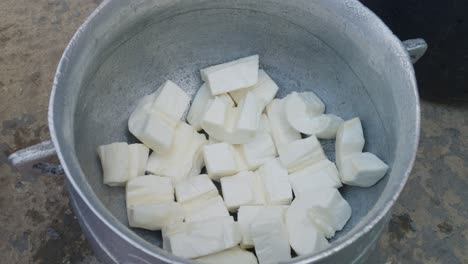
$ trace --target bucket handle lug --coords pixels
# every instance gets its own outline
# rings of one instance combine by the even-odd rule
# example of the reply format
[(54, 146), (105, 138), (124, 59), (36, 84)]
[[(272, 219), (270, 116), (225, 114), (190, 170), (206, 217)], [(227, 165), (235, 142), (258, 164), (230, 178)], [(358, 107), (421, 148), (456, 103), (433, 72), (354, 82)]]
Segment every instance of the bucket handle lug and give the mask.
[(57, 158), (55, 148), (52, 142), (48, 140), (32, 146), (19, 150), (8, 157), (9, 163), (15, 168), (22, 174), (26, 174), (34, 176), (45, 175), (54, 176), (63, 175), (64, 171)]
[(418, 39), (411, 39), (403, 41), (402, 42), (402, 43), (406, 49), (410, 57), (412, 63), (414, 64), (424, 55), (428, 48), (428, 44), (425, 40), (421, 38), (416, 38)]

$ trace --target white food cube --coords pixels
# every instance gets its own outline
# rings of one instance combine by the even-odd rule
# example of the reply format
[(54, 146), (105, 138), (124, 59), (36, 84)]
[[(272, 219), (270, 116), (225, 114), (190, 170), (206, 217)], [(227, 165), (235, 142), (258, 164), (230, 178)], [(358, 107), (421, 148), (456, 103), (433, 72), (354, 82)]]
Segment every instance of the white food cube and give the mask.
[(355, 153), (344, 157), (342, 161), (342, 167), (340, 172), (340, 176), (343, 183), (350, 185), (358, 186), (363, 187), (369, 187), (373, 185), (379, 181), (383, 177), (384, 177), (389, 167), (385, 163), (372, 153)]
[(312, 221), (311, 216), (308, 212), (309, 207), (309, 201), (302, 198), (295, 198), (287, 210), (285, 217), (285, 221), (288, 232), (290, 245), (299, 256), (303, 255), (316, 253), (328, 247), (329, 243), (325, 237), (318, 229)]
[(196, 94), (193, 100), (188, 113), (187, 116), (187, 122), (191, 125), (198, 131), (202, 129), (200, 124), (203, 118), (204, 114), (207, 109), (208, 104), (211, 99), (213, 99), (213, 95), (212, 97), (211, 92), (205, 83), (199, 89)]
[(336, 135), (338, 129), (344, 121), (342, 118), (332, 114), (324, 114), (313, 119), (315, 120), (319, 120), (318, 122), (322, 124), (321, 129), (315, 131), (315, 135), (319, 138), (324, 139), (333, 139), (337, 136)]
[(202, 174), (194, 177), (191, 177), (183, 181), (181, 181), (175, 184), (175, 191), (176, 197), (178, 202), (183, 203), (199, 198), (205, 198), (205, 199), (217, 196), (219, 195), (217, 188), (206, 174)]
[[(307, 205), (307, 209), (318, 207), (322, 209), (329, 217), (329, 221), (327, 221), (330, 227), (337, 231), (341, 230), (349, 219), (351, 215), (352, 211), (350, 206), (347, 201), (343, 198), (337, 189), (333, 188), (324, 188), (319, 190), (305, 194), (301, 198), (301, 200), (304, 200)], [(325, 213), (321, 214), (325, 216)]]
[(103, 171), (103, 180), (104, 184), (111, 186), (120, 186), (125, 185), (129, 178), (129, 151), (128, 144), (124, 142), (119, 142), (100, 146), (96, 149), (100, 158)]
[(141, 99), (129, 118), (128, 125), (130, 132), (142, 142), (156, 152), (162, 153), (168, 150), (171, 146), (176, 125), (181, 118), (187, 107), (190, 101), (189, 96), (179, 87), (171, 81), (167, 81), (162, 85), (152, 94), (145, 96)]
[[(188, 113), (187, 116), (187, 122), (190, 124), (198, 131), (202, 130), (201, 123), (205, 114), (209, 108), (211, 104), (215, 97), (211, 93), (211, 92), (206, 84), (203, 84), (199, 89), (196, 94), (194, 98)], [(217, 98), (229, 107), (234, 107), (235, 103), (229, 95), (225, 94), (221, 94), (215, 98)]]
[(182, 117), (186, 110), (190, 102), (190, 98), (187, 93), (172, 81), (168, 80), (157, 89), (155, 93), (155, 98), (153, 102), (151, 107), (153, 111), (157, 111), (162, 112), (169, 116), (173, 119), (179, 121)]
[(203, 151), (204, 159), (208, 175), (211, 179), (218, 180), (222, 177), (234, 174), (238, 172), (238, 166), (235, 157), (235, 151), (232, 145), (225, 143), (216, 143), (218, 144), (204, 145)]
[(261, 180), (258, 174), (248, 171), (243, 171), (233, 176), (225, 177), (221, 178), (221, 183), (222, 193), (227, 207), (230, 212), (235, 212), (242, 205), (260, 205), (265, 204), (265, 196), (264, 191)]
[(338, 188), (342, 187), (341, 181), (339, 177), (339, 173), (334, 163), (328, 160), (322, 160), (312, 165), (308, 166), (303, 169), (289, 175), (289, 180), (291, 184), (293, 190), (296, 197), (300, 197), (307, 193), (312, 192), (317, 189), (330, 188)]
[(172, 178), (173, 182), (177, 182), (185, 179), (192, 175), (199, 175), (203, 163), (201, 159), (202, 151), (201, 151), (203, 147), (207, 142), (205, 135), (197, 133), (195, 129), (189, 125), (183, 122), (179, 122), (174, 137), (174, 143), (168, 151), (164, 153), (153, 152), (148, 159), (146, 170), (154, 174)]
[(209, 67), (201, 70), (202, 79), (207, 83), (211, 91), (212, 95), (217, 95), (252, 86), (257, 83), (258, 77), (259, 55), (254, 55), (225, 63)]
[(289, 114), (288, 116), (293, 116), (293, 118), (288, 117), (288, 121), (291, 126), (297, 131), (307, 135), (315, 135), (319, 138), (326, 139), (331, 139), (335, 138), (338, 129), (344, 121), (343, 119), (335, 115), (329, 114), (323, 114), (318, 116), (312, 117), (307, 115), (303, 117), (299, 118), (298, 115)]
[(339, 170), (341, 170), (341, 160), (346, 156), (353, 153), (358, 153), (362, 152), (365, 142), (361, 122), (359, 118), (354, 118), (344, 122), (339, 128), (337, 132), (335, 145), (336, 157), (336, 163)]
[(290, 204), (292, 200), (292, 190), (289, 182), (288, 173), (287, 169), (284, 167), (278, 159), (270, 159), (258, 169), (258, 173), (260, 176), (264, 186), (265, 195), (266, 199), (266, 204), (271, 205), (283, 205)]
[(142, 144), (130, 144), (129, 146), (128, 144), (129, 158), (129, 180), (145, 174), (147, 159), (148, 161), (149, 149), (149, 148)]
[(241, 235), (238, 224), (230, 217), (218, 217), (202, 221), (183, 223), (173, 230), (165, 233), (168, 238), (168, 247), (174, 255), (185, 258), (196, 258), (223, 251), (224, 250), (235, 246), (241, 241)]
[(131, 115), (129, 119), (128, 126), (131, 133), (143, 143), (154, 151), (162, 153), (167, 151), (172, 145), (175, 129), (177, 125), (177, 121), (161, 112), (154, 112), (145, 108), (137, 108)]
[(258, 264), (257, 259), (254, 254), (246, 250), (242, 249), (238, 247), (234, 247), (217, 253), (195, 259), (196, 262), (207, 264), (240, 264), (238, 263), (245, 264)]
[(284, 100), (275, 99), (267, 106), (266, 110), (271, 130), (271, 133), (277, 149), (283, 146), (296, 140), (301, 139), (301, 134), (292, 128), (287, 121), (286, 116), (284, 110)]
[(227, 124), (228, 120), (236, 118), (232, 114), (232, 108), (222, 99), (218, 97), (214, 97), (214, 99), (210, 100), (207, 104), (207, 108), (204, 114), (200, 124), (203, 129), (209, 134), (210, 138), (216, 139), (220, 141), (224, 141), (228, 137)]
[(162, 247), (165, 251), (169, 252), (172, 252), (170, 245), (169, 236), (170, 235), (180, 231), (184, 229), (183, 221), (179, 221), (181, 222), (173, 222), (169, 223), (166, 225), (161, 229), (162, 243)]
[(291, 254), (287, 230), (284, 223), (283, 214), (269, 210), (265, 211), (262, 211), (253, 221), (250, 226), (250, 230), (255, 249), (256, 254), (260, 264), (276, 263), (289, 260), (291, 259)]
[(127, 183), (126, 190), (127, 215), (130, 226), (152, 230), (159, 230), (168, 224), (176, 222), (182, 222), (184, 218), (184, 213), (181, 206), (177, 203), (174, 202), (174, 189), (170, 179), (168, 178), (152, 175), (146, 175), (134, 178)]
[(155, 203), (174, 202), (174, 188), (170, 179), (165, 177), (162, 177), (154, 175), (146, 175), (137, 177), (129, 181), (126, 186), (126, 199), (127, 207), (131, 205), (140, 204)]
[(240, 206), (238, 213), (238, 222), (241, 230), (242, 236), (241, 247), (246, 248), (250, 248), (254, 246), (253, 241), (251, 236), (250, 227), (255, 218), (260, 214), (266, 210), (271, 210), (276, 211), (284, 217), (286, 211), (288, 206), (284, 205), (278, 206), (252, 206), (249, 205), (245, 206)]
[(276, 157), (277, 153), (275, 145), (273, 139), (269, 133), (263, 132), (259, 132), (256, 137), (252, 142), (240, 145), (241, 150), (245, 159), (247, 167), (251, 170), (256, 169), (263, 164), (268, 160)]
[(208, 198), (201, 198), (191, 201), (187, 203), (183, 204), (183, 207), (185, 215), (185, 222), (191, 222), (205, 220), (217, 217), (225, 216), (229, 216), (229, 213), (221, 196), (219, 195), (214, 197)]
[[(192, 168), (191, 169), (187, 174), (186, 178), (189, 178), (194, 177), (198, 175), (200, 175), (202, 169), (205, 167), (203, 155), (203, 150), (202, 146), (203, 146), (208, 143), (207, 142), (206, 139), (204, 135), (201, 135), (202, 138), (203, 136), (203, 143), (200, 144), (197, 151), (194, 153), (193, 160)], [(192, 146), (193, 148), (193, 143)]]
[(302, 169), (319, 161), (327, 159), (327, 158), (322, 148), (320, 143), (316, 137), (313, 135), (306, 138), (297, 140), (290, 143), (278, 149), (280, 161), (287, 167), (289, 173), (293, 173)]
[(245, 97), (238, 105), (239, 110), (239, 114), (234, 130), (237, 133), (244, 133), (249, 135), (254, 138), (256, 133), (260, 127), (260, 123), (261, 115), (266, 105), (263, 101), (254, 94), (248, 91)]
[(312, 92), (303, 92), (301, 93), (293, 92), (285, 98), (285, 107), (286, 118), (290, 126), (297, 131), (307, 135), (316, 135), (318, 138), (329, 139), (335, 138), (338, 127), (343, 123), (343, 119), (335, 115), (329, 114), (324, 114), (325, 107), (322, 101)]
[(254, 94), (258, 97), (263, 101), (265, 105), (269, 104), (274, 98), (279, 88), (276, 84), (265, 71), (260, 69), (258, 72), (258, 79), (257, 83), (253, 86), (248, 88), (233, 91), (229, 93), (235, 102), (239, 104), (245, 97), (248, 91)]
[(319, 232), (327, 238), (332, 238), (335, 234), (335, 230), (332, 225), (329, 224), (333, 222), (333, 217), (328, 209), (318, 206), (313, 206), (307, 210), (308, 215), (310, 219)]
[(248, 94), (238, 107), (234, 107), (232, 100), (230, 98), (224, 99), (222, 98), (229, 97), (228, 95), (218, 96), (208, 102), (209, 106), (205, 112), (200, 126), (210, 135), (210, 138), (214, 138), (218, 140), (233, 144), (241, 144), (251, 142), (255, 137), (257, 132), (260, 128), (260, 119), (264, 106), (261, 100), (252, 94)]
[(139, 133), (133, 133), (139, 139), (146, 145), (151, 148), (154, 152), (161, 153), (168, 151), (172, 145), (177, 124), (177, 122), (172, 119), (168, 116), (161, 112), (152, 112), (147, 115), (147, 119)]
[[(290, 93), (285, 99), (285, 110), (287, 119), (290, 121), (306, 119), (312, 117), (318, 116), (324, 113), (325, 109), (325, 106), (321, 99), (312, 92), (308, 91), (299, 93), (295, 92)], [(291, 122), (294, 124), (297, 122)]]
[(242, 171), (250, 169), (249, 168), (247, 164), (246, 158), (242, 150), (242, 145), (233, 145), (234, 151), (234, 155), (238, 169), (238, 171)]
[(160, 230), (168, 224), (173, 223), (182, 222), (184, 218), (184, 214), (181, 205), (175, 202), (166, 202), (162, 203), (146, 203), (129, 205), (127, 208), (128, 220), (131, 227), (143, 228), (149, 230)]

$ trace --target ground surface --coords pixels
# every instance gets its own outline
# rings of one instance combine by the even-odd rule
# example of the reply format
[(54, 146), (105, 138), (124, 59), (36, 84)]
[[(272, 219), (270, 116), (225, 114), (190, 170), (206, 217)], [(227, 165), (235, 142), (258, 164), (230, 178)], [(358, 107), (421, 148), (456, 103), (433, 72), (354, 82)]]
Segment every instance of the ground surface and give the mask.
[[(69, 206), (63, 178), (47, 176), (34, 177), (18, 174), (7, 164), (7, 156), (17, 150), (42, 141), (49, 138), (46, 120), (47, 107), (51, 84), (56, 65), (64, 48), (74, 32), (86, 17), (101, 2), (96, 0), (37, 0), (33, 1), (17, 0), (2, 0), (0, 6), (0, 199), (0, 263), (98, 263), (87, 243)], [(415, 167), (406, 188), (396, 205), (389, 225), (369, 263), (468, 263), (468, 143), (468, 106), (460, 104), (440, 104), (422, 101), (422, 127), (421, 142)]]

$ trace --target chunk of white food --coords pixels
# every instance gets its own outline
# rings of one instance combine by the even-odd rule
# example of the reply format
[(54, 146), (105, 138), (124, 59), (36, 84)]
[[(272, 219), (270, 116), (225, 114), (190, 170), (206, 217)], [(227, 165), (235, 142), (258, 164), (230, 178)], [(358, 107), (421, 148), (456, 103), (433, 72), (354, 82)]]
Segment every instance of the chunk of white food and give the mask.
[(239, 111), (239, 115), (236, 123), (233, 130), (233, 133), (238, 133), (252, 135), (250, 136), (255, 137), (256, 132), (259, 130), (260, 126), (261, 115), (266, 105), (261, 99), (254, 94), (250, 92), (248, 92), (243, 100), (239, 103), (238, 107)]
[(146, 175), (137, 177), (129, 181), (126, 186), (126, 200), (128, 221), (130, 226), (152, 230), (159, 230), (168, 224), (176, 222), (182, 222), (184, 218), (184, 213), (180, 204), (174, 202), (174, 189), (170, 179), (169, 178), (152, 175)]
[(120, 186), (125, 185), (129, 178), (129, 151), (128, 144), (124, 142), (118, 142), (106, 145), (102, 145), (97, 148), (97, 151), (100, 158), (103, 171), (103, 180), (104, 184), (111, 186)]
[[(227, 137), (227, 133), (226, 128), (228, 121), (235, 118), (232, 114), (232, 110), (225, 101), (218, 97), (216, 97), (208, 102), (207, 108), (203, 116), (200, 124), (203, 129), (209, 134), (209, 139), (215, 139), (221, 141)], [(234, 121), (231, 122), (234, 123)]]
[(200, 175), (188, 178), (175, 184), (175, 191), (176, 197), (178, 202), (183, 203), (188, 202), (192, 200), (201, 198), (206, 199), (220, 195), (216, 187), (210, 179), (205, 173)]
[[(193, 100), (187, 115), (187, 122), (190, 124), (198, 131), (202, 130), (201, 123), (203, 119), (205, 113), (208, 109), (214, 99), (214, 97), (206, 84), (203, 84), (199, 89), (196, 94)], [(222, 94), (217, 97), (229, 106), (234, 108), (235, 104), (231, 97), (227, 94)]]
[(196, 262), (207, 264), (240, 264), (238, 263), (247, 264), (258, 264), (257, 259), (254, 254), (246, 250), (242, 249), (238, 247), (234, 247), (217, 253), (195, 259)]
[(187, 122), (191, 125), (198, 131), (202, 129), (200, 124), (209, 102), (213, 97), (209, 89), (206, 84), (203, 84), (199, 89), (196, 94), (191, 104), (189, 111), (187, 115)]
[(273, 139), (269, 133), (263, 132), (259, 132), (256, 137), (252, 142), (241, 145), (240, 146), (243, 155), (244, 155), (247, 167), (251, 170), (255, 170), (256, 169), (267, 161), (271, 159), (276, 157), (277, 153), (275, 145)]
[(318, 229), (312, 221), (308, 211), (310, 207), (307, 200), (300, 198), (296, 198), (291, 204), (287, 210), (285, 218), (285, 221), (289, 236), (289, 242), (293, 250), (299, 255), (303, 255), (316, 253), (328, 247), (329, 243), (325, 237)]
[(174, 200), (174, 188), (170, 178), (153, 175), (143, 175), (135, 178), (129, 181), (126, 186), (126, 201), (127, 207), (131, 205), (140, 204), (156, 203), (173, 202)]
[(343, 183), (350, 185), (358, 186), (363, 187), (369, 187), (373, 185), (379, 181), (383, 177), (384, 177), (389, 167), (381, 160), (375, 155), (371, 153), (356, 153), (346, 156), (342, 161), (342, 167), (340, 172), (340, 176)]
[(149, 148), (147, 147), (143, 144), (130, 144), (129, 146), (128, 144), (129, 152), (129, 180), (145, 174), (146, 166), (149, 154)]
[(161, 203), (146, 203), (129, 205), (127, 208), (128, 219), (130, 227), (134, 227), (143, 228), (149, 230), (160, 230), (170, 223), (182, 222), (184, 218), (184, 213), (181, 205), (175, 202), (165, 202)]
[(271, 205), (286, 205), (291, 203), (292, 199), (292, 191), (288, 176), (288, 172), (287, 170), (278, 159), (270, 159), (264, 164), (259, 168), (257, 172), (260, 176), (264, 187), (266, 200), (266, 204)]
[(295, 129), (299, 132), (308, 135), (315, 135), (319, 138), (326, 139), (331, 139), (335, 138), (337, 131), (339, 127), (344, 121), (339, 117), (335, 115), (329, 114), (324, 114), (314, 117), (308, 117), (308, 116), (301, 118), (296, 117), (296, 115), (294, 119), (288, 119), (289, 124)]
[(292, 128), (287, 121), (286, 116), (284, 110), (284, 99), (275, 99), (266, 107), (266, 111), (268, 118), (273, 139), (278, 150), (284, 145), (288, 144), (296, 140), (301, 139), (301, 134)]
[(173, 119), (179, 121), (182, 117), (186, 110), (189, 105), (191, 99), (188, 94), (172, 81), (168, 80), (158, 88), (154, 94), (155, 97), (151, 107), (153, 111), (157, 111), (162, 112), (169, 116)]
[(247, 93), (245, 99), (236, 107), (231, 105), (223, 99), (218, 96), (209, 102), (209, 104), (201, 122), (201, 126), (210, 136), (210, 138), (214, 138), (218, 140), (233, 144), (244, 144), (252, 141), (255, 137), (260, 128), (261, 121), (261, 114), (265, 106), (263, 102), (252, 93)]
[(256, 254), (260, 264), (271, 264), (289, 260), (291, 257), (291, 253), (289, 244), (288, 233), (284, 223), (283, 216), (282, 214), (271, 210), (266, 210), (257, 215), (251, 224), (250, 227), (251, 236), (254, 244)]
[(253, 172), (247, 171), (243, 171), (233, 176), (225, 177), (221, 178), (220, 182), (221, 182), (222, 193), (227, 207), (230, 212), (236, 212), (238, 208), (242, 205), (261, 205), (265, 204), (265, 197), (264, 188), (260, 178), (258, 174)]
[(239, 227), (232, 217), (228, 216), (229, 217), (218, 217), (207, 220), (186, 223), (182, 223), (165, 232), (165, 236), (167, 236), (168, 240), (167, 246), (175, 256), (187, 258), (196, 258), (223, 251), (224, 250), (236, 246), (242, 239)]
[(354, 118), (344, 122), (339, 128), (337, 132), (335, 145), (336, 157), (336, 164), (339, 170), (341, 170), (341, 161), (348, 155), (354, 153), (358, 153), (362, 152), (365, 142), (361, 122), (359, 118)]
[(279, 88), (275, 82), (271, 78), (264, 70), (260, 69), (258, 72), (258, 81), (254, 86), (247, 88), (229, 92), (230, 95), (236, 103), (240, 103), (246, 96), (247, 92), (251, 92), (261, 99), (265, 105), (269, 104), (274, 98)]
[(308, 92), (303, 92), (299, 93), (295, 92), (290, 93), (285, 99), (285, 108), (286, 116), (291, 125), (295, 126), (297, 124), (301, 123), (294, 120), (303, 120), (321, 115), (325, 110), (325, 106), (321, 99), (312, 92)]
[(214, 180), (218, 180), (222, 177), (235, 174), (239, 171), (239, 167), (236, 161), (235, 155), (236, 155), (234, 147), (232, 145), (225, 143), (215, 143), (217, 144), (205, 145), (203, 149), (204, 160), (209, 177)]
[(190, 101), (189, 96), (179, 87), (171, 81), (167, 81), (152, 94), (145, 96), (138, 102), (137, 106), (131, 115), (128, 122), (128, 126), (131, 133), (142, 142), (156, 152), (162, 153), (167, 151), (171, 147), (176, 127), (178, 122), (184, 113)]
[(239, 207), (238, 214), (238, 222), (240, 226), (242, 234), (242, 238), (241, 245), (242, 248), (250, 248), (254, 246), (253, 241), (251, 236), (250, 227), (255, 218), (260, 214), (266, 210), (271, 210), (276, 211), (284, 217), (285, 214), (288, 207), (287, 205), (273, 206), (260, 206), (245, 205)]
[[(330, 225), (327, 229), (335, 231), (340, 231), (344, 226), (349, 219), (351, 215), (352, 211), (350, 206), (347, 201), (343, 198), (337, 189), (333, 188), (324, 188), (322, 189), (313, 191), (303, 195), (300, 200), (307, 204), (306, 208), (309, 215), (313, 215), (314, 212), (317, 212), (317, 209), (311, 211), (310, 209), (316, 208), (320, 208), (320, 212), (319, 216), (326, 216), (328, 220), (323, 223)], [(318, 230), (325, 230), (322, 224), (315, 226), (317, 227), (322, 227)], [(327, 236), (331, 237), (334, 235), (334, 231), (332, 234), (327, 234)], [(314, 221), (314, 218), (311, 219)]]
[(234, 156), (238, 167), (238, 171), (244, 171), (249, 169), (246, 159), (246, 158), (242, 150), (242, 145), (233, 145), (234, 151)]
[(334, 163), (326, 159), (306, 167), (289, 175), (289, 180), (291, 184), (293, 190), (296, 197), (301, 197), (305, 193), (307, 196), (307, 193), (312, 192), (317, 189), (328, 188), (338, 188), (342, 187), (341, 181), (339, 177), (339, 173)]
[(162, 153), (153, 152), (149, 157), (146, 169), (148, 171), (155, 174), (172, 178), (173, 182), (177, 182), (188, 178), (189, 176), (198, 175), (203, 167), (202, 150), (203, 147), (207, 142), (205, 135), (199, 133), (191, 126), (183, 122), (179, 122), (174, 138), (174, 142), (169, 151)]
[(222, 64), (209, 67), (201, 70), (201, 78), (207, 83), (212, 95), (217, 95), (252, 86), (256, 84), (258, 80), (259, 55), (254, 55), (252, 56), (246, 57)]
[(205, 220), (216, 217), (225, 216), (229, 216), (229, 213), (221, 196), (217, 194), (217, 196), (209, 198), (204, 198), (202, 197), (191, 201), (182, 205), (184, 210), (185, 216), (185, 222), (191, 222)]
[(287, 167), (289, 173), (293, 173), (302, 169), (308, 166), (318, 162), (327, 158), (322, 148), (320, 143), (316, 137), (313, 135), (306, 138), (297, 140), (285, 145), (278, 149), (280, 161)]
[(330, 211), (323, 207), (317, 206), (313, 206), (307, 210), (308, 215), (310, 219), (313, 223), (317, 230), (327, 238), (332, 238), (335, 234), (335, 230), (332, 225), (329, 224), (333, 221), (333, 217), (330, 212)]
[[(188, 172), (186, 178), (189, 178), (194, 177), (198, 175), (200, 175), (202, 169), (205, 167), (203, 155), (203, 147), (206, 143), (207, 145), (207, 141), (204, 141), (200, 147), (199, 146), (197, 152), (196, 150), (193, 156), (193, 161), (191, 170)], [(203, 134), (201, 137), (202, 137), (206, 140), (206, 139)]]
[[(331, 114), (325, 114), (312, 119), (315, 120), (320, 120), (317, 122), (321, 124), (320, 128), (319, 128), (315, 130), (315, 134), (318, 138), (323, 139), (333, 139), (337, 136), (336, 135), (338, 129), (344, 121), (341, 117)], [(309, 133), (304, 133), (307, 134)]]
[(172, 145), (174, 138), (175, 130), (178, 122), (162, 112), (155, 112), (151, 111), (147, 112), (136, 109), (130, 117), (128, 125), (131, 133), (143, 143), (154, 151), (154, 152), (163, 153), (168, 151)]

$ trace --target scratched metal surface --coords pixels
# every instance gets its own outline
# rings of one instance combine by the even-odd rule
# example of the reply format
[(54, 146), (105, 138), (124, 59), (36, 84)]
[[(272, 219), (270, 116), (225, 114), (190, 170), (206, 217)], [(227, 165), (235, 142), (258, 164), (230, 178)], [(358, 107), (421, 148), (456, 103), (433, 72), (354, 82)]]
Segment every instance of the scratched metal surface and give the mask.
[[(68, 206), (67, 194), (63, 189), (63, 179), (59, 177), (45, 177), (34, 178), (14, 172), (6, 163), (6, 156), (14, 151), (47, 139), (49, 135), (46, 126), (46, 111), (53, 72), (61, 52), (71, 35), (96, 4), (92, 1), (46, 1), (41, 0), (25, 4), (18, 1), (4, 1), (0, 4), (1, 46), (5, 52), (0, 55), (3, 65), (0, 71), (2, 94), (0, 98), (1, 141), (0, 186), (1, 225), (0, 233), (5, 239), (0, 242), (0, 252), (5, 263), (23, 263), (27, 262), (48, 263), (91, 263), (96, 261), (86, 243)], [(373, 256), (377, 263), (388, 261), (395, 263), (463, 263), (468, 261), (466, 214), (467, 161), (466, 157), (468, 125), (465, 118), (468, 113), (466, 106), (445, 105), (422, 101), (422, 126), (421, 143), (415, 168), (406, 188), (396, 206), (388, 227)]]

